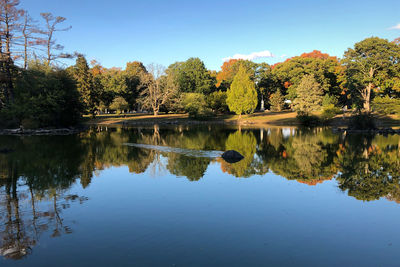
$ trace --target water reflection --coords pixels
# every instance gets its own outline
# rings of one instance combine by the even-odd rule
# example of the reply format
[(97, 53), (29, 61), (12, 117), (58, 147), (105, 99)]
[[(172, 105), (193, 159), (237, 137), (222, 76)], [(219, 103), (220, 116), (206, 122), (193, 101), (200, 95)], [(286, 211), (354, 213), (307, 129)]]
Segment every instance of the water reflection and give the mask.
[[(297, 129), (231, 129), (220, 127), (192, 128), (180, 126), (161, 129), (156, 126), (146, 128), (122, 129), (96, 128), (76, 136), (46, 137), (0, 137), (0, 149), (5, 152), (0, 154), (0, 226), (1, 243), (0, 252), (3, 257), (13, 259), (21, 259), (30, 253), (42, 235), (56, 237), (74, 232), (73, 221), (63, 220), (63, 211), (75, 205), (79, 205), (87, 201), (87, 197), (69, 193), (69, 189), (73, 184), (80, 183), (83, 188), (89, 186), (96, 174), (110, 167), (127, 166), (132, 174), (138, 174), (148, 171), (152, 173), (164, 171), (179, 177), (185, 177), (191, 181), (199, 181), (205, 174), (211, 162), (219, 164), (221, 171), (238, 178), (246, 178), (271, 172), (286, 178), (310, 185), (315, 185), (336, 177), (340, 189), (350, 196), (360, 200), (376, 200), (383, 197), (400, 203), (400, 137), (396, 135), (382, 136), (371, 136), (334, 134), (328, 129), (301, 130)], [(127, 143), (135, 143), (186, 149), (222, 151), (233, 149), (238, 151), (246, 158), (238, 163), (230, 164), (219, 158), (193, 157), (174, 151), (163, 151), (123, 145)]]

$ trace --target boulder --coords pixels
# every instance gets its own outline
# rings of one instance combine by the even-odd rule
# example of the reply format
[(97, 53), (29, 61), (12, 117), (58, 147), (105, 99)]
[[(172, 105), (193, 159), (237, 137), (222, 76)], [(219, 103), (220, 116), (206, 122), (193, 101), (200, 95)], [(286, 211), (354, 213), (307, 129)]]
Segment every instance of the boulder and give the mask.
[(224, 152), (221, 157), (227, 162), (230, 163), (235, 163), (240, 161), (245, 157), (238, 152), (234, 150), (230, 150), (225, 152)]

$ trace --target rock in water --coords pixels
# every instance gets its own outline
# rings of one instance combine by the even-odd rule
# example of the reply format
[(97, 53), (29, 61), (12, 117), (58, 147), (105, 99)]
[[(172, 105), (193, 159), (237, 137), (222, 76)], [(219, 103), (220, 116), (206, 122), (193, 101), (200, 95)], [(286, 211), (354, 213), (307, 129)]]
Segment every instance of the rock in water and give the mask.
[(222, 157), (226, 162), (231, 163), (235, 163), (240, 161), (245, 157), (238, 152), (234, 150), (230, 150), (225, 152), (222, 155)]

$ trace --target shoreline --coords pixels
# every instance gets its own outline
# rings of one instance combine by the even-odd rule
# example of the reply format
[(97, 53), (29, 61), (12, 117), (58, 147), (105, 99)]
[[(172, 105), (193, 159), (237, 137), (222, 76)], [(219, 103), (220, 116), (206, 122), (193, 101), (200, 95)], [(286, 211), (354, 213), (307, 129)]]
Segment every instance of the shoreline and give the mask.
[(69, 135), (79, 133), (88, 129), (88, 127), (84, 126), (79, 126), (81, 127), (60, 128), (50, 128), (28, 129), (23, 129), (19, 128), (15, 129), (0, 129), (0, 136), (33, 136), (54, 135)]
[[(248, 115), (243, 115), (239, 122), (237, 115), (217, 115), (212, 119), (198, 120), (189, 118), (187, 114), (161, 114), (155, 117), (149, 114), (104, 115), (101, 115), (93, 119), (85, 116), (81, 125), (75, 127), (53, 128), (25, 129), (0, 129), (0, 135), (17, 135), (21, 136), (38, 135), (66, 135), (75, 134), (86, 130), (91, 127), (101, 126), (114, 127), (129, 127), (152, 126), (156, 125), (161, 126), (199, 126), (216, 125), (236, 127), (250, 127), (267, 128), (284, 127), (293, 128), (302, 127), (296, 118), (296, 112), (284, 111), (282, 112), (259, 112)], [(384, 116), (376, 115), (376, 129), (349, 129), (349, 122), (352, 117), (350, 113), (338, 115), (325, 125), (317, 125), (314, 127), (330, 127), (335, 132), (374, 134), (400, 134), (400, 120), (392, 116)]]

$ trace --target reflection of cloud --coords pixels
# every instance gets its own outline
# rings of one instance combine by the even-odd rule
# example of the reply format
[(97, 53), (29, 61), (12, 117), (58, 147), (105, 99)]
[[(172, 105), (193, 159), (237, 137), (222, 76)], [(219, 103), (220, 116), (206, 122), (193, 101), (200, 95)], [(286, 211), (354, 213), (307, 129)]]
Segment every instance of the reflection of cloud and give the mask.
[(394, 26), (389, 28), (391, 30), (400, 30), (400, 23), (398, 23), (398, 24)]
[(270, 51), (266, 50), (264, 51), (258, 52), (254, 52), (250, 54), (246, 55), (242, 54), (235, 54), (235, 55), (231, 57), (223, 58), (223, 61), (227, 61), (233, 59), (234, 59), (253, 60), (259, 58), (264, 58), (275, 57)]

